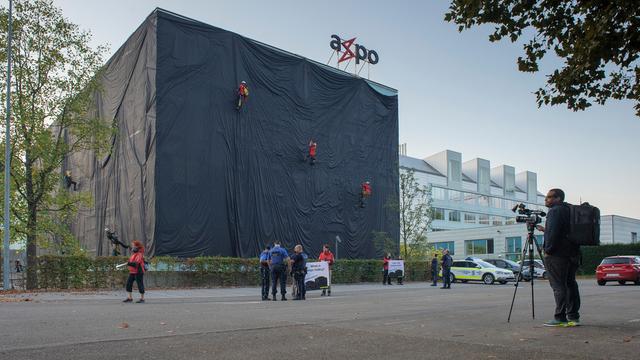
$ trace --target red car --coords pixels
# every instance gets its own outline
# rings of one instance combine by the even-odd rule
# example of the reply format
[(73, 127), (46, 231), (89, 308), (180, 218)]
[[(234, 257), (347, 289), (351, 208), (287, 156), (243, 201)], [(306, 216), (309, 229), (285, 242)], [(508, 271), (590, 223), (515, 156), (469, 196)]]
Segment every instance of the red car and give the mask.
[(602, 260), (601, 264), (597, 267), (596, 272), (597, 284), (603, 286), (609, 281), (618, 281), (619, 284), (623, 285), (628, 281), (633, 282), (637, 285), (640, 285), (640, 256), (611, 256), (613, 257), (608, 257)]

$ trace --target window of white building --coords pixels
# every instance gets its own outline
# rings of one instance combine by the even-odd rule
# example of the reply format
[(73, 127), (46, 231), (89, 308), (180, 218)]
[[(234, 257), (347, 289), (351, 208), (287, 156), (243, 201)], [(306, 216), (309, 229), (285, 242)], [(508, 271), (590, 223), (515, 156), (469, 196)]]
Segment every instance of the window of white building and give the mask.
[(468, 256), (484, 254), (494, 254), (494, 246), (493, 239), (482, 239), (480, 240), (465, 240), (465, 247), (466, 255)]
[(462, 194), (460, 191), (450, 190), (449, 191), (449, 200), (455, 202), (461, 202), (462, 200)]
[(520, 255), (522, 251), (522, 240), (520, 236), (515, 237), (507, 237), (505, 241), (506, 241), (505, 247), (506, 251), (506, 258), (510, 260), (514, 260), (514, 261), (518, 260)]
[(479, 217), (479, 223), (483, 225), (490, 225), (490, 219), (489, 215), (480, 214)]
[(472, 213), (465, 213), (464, 216), (464, 222), (470, 224), (475, 224), (477, 219), (477, 215)]
[(442, 188), (436, 187), (432, 187), (432, 191), (431, 195), (433, 200), (445, 200), (446, 198), (446, 190)]
[(436, 220), (444, 220), (444, 209), (440, 208), (434, 208), (433, 211), (433, 219)]
[(449, 210), (449, 221), (456, 222), (460, 222), (460, 213), (459, 211), (455, 211), (451, 210), (450, 212)]
[(434, 248), (437, 250), (441, 250), (448, 249), (451, 256), (455, 255), (455, 243), (452, 241), (448, 242), (439, 242), (433, 243)]

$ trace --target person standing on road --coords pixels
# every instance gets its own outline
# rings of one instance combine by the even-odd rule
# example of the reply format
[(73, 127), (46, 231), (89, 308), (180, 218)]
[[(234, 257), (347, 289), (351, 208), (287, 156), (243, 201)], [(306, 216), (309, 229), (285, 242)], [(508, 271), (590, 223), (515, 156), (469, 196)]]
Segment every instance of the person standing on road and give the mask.
[[(403, 279), (404, 273), (398, 273), (397, 271), (397, 284), (399, 285), (403, 285)], [(403, 257), (399, 255), (398, 260), (403, 260)]]
[(451, 275), (450, 270), (453, 263), (453, 259), (452, 258), (449, 254), (449, 250), (444, 248), (443, 252), (442, 261), (443, 283), (443, 287), (440, 288), (443, 289), (450, 289), (451, 287)]
[(438, 258), (436, 253), (435, 252), (431, 262), (431, 270), (432, 278), (433, 282), (432, 282), (431, 286), (437, 286), (438, 272)]
[(554, 318), (543, 325), (552, 327), (567, 326), (580, 326), (579, 310), (581, 301), (576, 277), (576, 273), (580, 264), (580, 246), (569, 241), (570, 211), (568, 204), (564, 202), (565, 194), (561, 189), (550, 189), (545, 198), (545, 206), (549, 208), (545, 225), (536, 225), (537, 230), (544, 232), (544, 241), (543, 248), (545, 255), (544, 262), (549, 278), (550, 285), (553, 290), (556, 306)]
[(391, 259), (391, 253), (387, 253), (387, 254), (383, 259), (383, 285), (392, 285), (390, 276), (389, 275), (388, 271), (389, 267), (389, 263)]
[(270, 282), (270, 270), (269, 266), (270, 254), (270, 246), (267, 246), (260, 256), (260, 271), (261, 275), (262, 295), (262, 300), (268, 300), (269, 296)]
[(126, 290), (129, 296), (123, 302), (127, 303), (133, 301), (132, 294), (134, 281), (136, 282), (140, 295), (140, 299), (136, 303), (145, 303), (144, 296), (145, 292), (143, 279), (144, 271), (144, 248), (141, 242), (135, 239), (132, 243), (131, 250), (132, 254), (128, 261), (129, 276), (126, 285)]
[(306, 300), (305, 278), (307, 273), (306, 264), (306, 258), (303, 253), (303, 249), (302, 245), (297, 244), (294, 248), (294, 255), (292, 256), (290, 261), (292, 265), (292, 272), (297, 289), (297, 293), (293, 300)]
[(273, 301), (277, 301), (276, 297), (277, 293), (277, 288), (278, 280), (280, 283), (281, 297), (281, 301), (286, 301), (286, 290), (287, 268), (287, 260), (289, 257), (287, 251), (281, 247), (280, 241), (275, 241), (273, 247), (270, 252), (270, 258), (269, 262), (271, 271), (272, 283), (272, 289)]
[[(323, 245), (323, 250), (320, 254), (319, 257), (319, 261), (324, 261), (328, 263), (329, 271), (329, 279), (331, 279), (332, 273), (332, 269), (334, 261), (334, 256), (330, 250), (329, 251), (329, 247), (328, 243)], [(327, 290), (328, 290), (328, 296), (331, 296), (331, 288), (330, 283), (328, 289), (322, 289), (321, 297), (327, 295)]]

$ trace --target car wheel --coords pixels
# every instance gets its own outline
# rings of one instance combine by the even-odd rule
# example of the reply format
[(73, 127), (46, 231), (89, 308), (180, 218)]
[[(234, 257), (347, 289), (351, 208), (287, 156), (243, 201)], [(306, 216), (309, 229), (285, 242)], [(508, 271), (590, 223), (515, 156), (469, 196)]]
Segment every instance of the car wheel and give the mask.
[(455, 275), (452, 272), (450, 275), (450, 281), (451, 283), (455, 283), (456, 281)]
[(621, 285), (625, 285), (626, 283), (626, 281), (624, 280), (620, 280), (617, 282)]
[(606, 281), (602, 280), (598, 280), (597, 283), (598, 285), (602, 286), (606, 285)]
[(493, 275), (491, 274), (484, 274), (482, 278), (483, 283), (489, 285), (493, 284), (495, 279)]
[(503, 285), (507, 283), (507, 281), (500, 281), (499, 283)]
[(542, 279), (546, 279), (544, 280), (548, 279), (548, 276), (546, 270), (544, 273), (543, 271), (542, 278)]

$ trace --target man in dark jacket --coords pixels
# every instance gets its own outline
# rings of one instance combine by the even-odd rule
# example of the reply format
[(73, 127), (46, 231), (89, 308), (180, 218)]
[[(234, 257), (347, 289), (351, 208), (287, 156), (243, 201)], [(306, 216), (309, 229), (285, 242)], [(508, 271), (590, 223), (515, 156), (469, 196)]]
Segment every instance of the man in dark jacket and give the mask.
[(297, 286), (297, 294), (293, 300), (306, 300), (305, 276), (307, 272), (306, 265), (306, 259), (303, 253), (302, 245), (297, 244), (294, 248), (294, 255), (290, 259), (292, 266), (292, 273)]
[(433, 281), (431, 285), (432, 286), (437, 286), (438, 272), (438, 260), (437, 255), (435, 252), (431, 262), (431, 272)]
[(579, 318), (580, 298), (576, 275), (580, 262), (580, 252), (579, 245), (571, 242), (568, 238), (570, 222), (570, 207), (564, 202), (565, 194), (561, 189), (550, 189), (545, 198), (545, 204), (549, 209), (546, 220), (545, 226), (538, 225), (537, 229), (544, 232), (544, 243), (543, 248), (545, 255), (544, 263), (549, 277), (549, 283), (553, 290), (556, 306), (554, 320), (548, 321), (543, 325), (552, 327), (565, 326), (576, 326), (580, 325)]
[(441, 286), (441, 289), (450, 289), (451, 287), (451, 278), (450, 271), (453, 261), (452, 257), (449, 254), (449, 250), (444, 248), (443, 252), (442, 261), (443, 283), (444, 283), (442, 288)]

